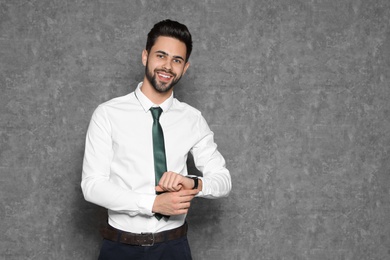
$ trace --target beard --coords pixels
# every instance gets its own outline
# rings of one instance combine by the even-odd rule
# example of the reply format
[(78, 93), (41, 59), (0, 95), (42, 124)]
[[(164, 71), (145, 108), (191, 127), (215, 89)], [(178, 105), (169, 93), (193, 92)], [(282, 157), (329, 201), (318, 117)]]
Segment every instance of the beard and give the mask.
[[(164, 93), (168, 92), (178, 83), (181, 78), (181, 76), (177, 77), (177, 74), (176, 74), (169, 70), (159, 69), (155, 69), (154, 72), (150, 71), (148, 66), (148, 62), (147, 61), (145, 68), (145, 72), (146, 78), (150, 83), (155, 90), (160, 93)], [(156, 76), (159, 71), (172, 74), (173, 75), (173, 79), (170, 83), (166, 83), (158, 82), (157, 80), (157, 76)]]

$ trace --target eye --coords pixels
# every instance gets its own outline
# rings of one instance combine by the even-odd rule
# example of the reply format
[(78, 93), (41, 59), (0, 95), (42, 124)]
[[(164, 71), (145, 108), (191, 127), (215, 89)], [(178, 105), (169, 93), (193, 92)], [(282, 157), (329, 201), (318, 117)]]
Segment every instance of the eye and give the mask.
[(181, 64), (182, 62), (182, 60), (180, 59), (174, 59), (174, 61), (173, 59), (174, 63)]

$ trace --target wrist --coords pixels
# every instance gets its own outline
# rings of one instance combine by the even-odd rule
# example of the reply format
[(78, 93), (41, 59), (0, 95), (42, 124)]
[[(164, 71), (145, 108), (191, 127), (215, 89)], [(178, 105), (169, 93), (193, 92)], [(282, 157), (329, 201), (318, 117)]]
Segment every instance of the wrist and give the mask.
[(192, 189), (199, 189), (201, 190), (202, 183), (201, 179), (196, 176), (186, 176), (189, 178), (193, 180), (193, 184)]

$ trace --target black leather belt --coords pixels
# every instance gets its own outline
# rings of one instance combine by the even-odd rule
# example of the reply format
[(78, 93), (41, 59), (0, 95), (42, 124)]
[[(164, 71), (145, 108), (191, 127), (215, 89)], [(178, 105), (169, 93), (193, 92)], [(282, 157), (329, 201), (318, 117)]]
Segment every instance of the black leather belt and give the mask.
[(159, 243), (180, 238), (186, 236), (188, 228), (187, 222), (182, 225), (182, 226), (174, 229), (156, 233), (144, 233), (138, 234), (119, 230), (109, 225), (105, 228), (101, 229), (100, 233), (103, 237), (105, 239), (126, 244), (140, 246), (151, 246), (155, 244), (155, 243)]

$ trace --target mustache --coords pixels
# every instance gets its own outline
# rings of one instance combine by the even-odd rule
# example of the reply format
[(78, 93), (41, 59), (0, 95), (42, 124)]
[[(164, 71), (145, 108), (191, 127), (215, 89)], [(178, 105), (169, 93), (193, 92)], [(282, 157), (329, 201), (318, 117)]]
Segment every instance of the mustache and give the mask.
[(158, 73), (158, 72), (162, 72), (173, 75), (175, 78), (176, 74), (177, 73), (174, 73), (171, 69), (167, 70), (169, 69), (155, 69), (155, 72)]

